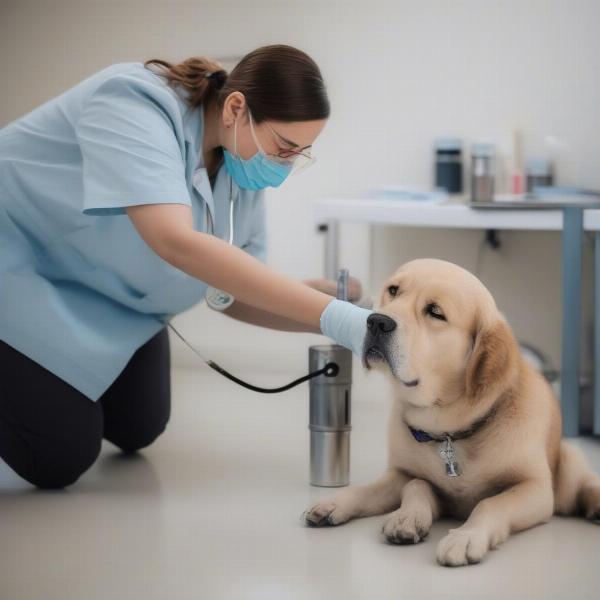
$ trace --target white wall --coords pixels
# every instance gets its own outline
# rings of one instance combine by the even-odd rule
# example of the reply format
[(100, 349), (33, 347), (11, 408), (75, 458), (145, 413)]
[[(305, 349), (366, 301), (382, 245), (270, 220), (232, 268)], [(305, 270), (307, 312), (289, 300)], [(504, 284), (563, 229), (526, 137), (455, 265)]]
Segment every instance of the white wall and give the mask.
[[(0, 14), (1, 79), (0, 124), (6, 123), (108, 63), (157, 57), (173, 59), (202, 54), (218, 57), (243, 54), (265, 43), (290, 43), (308, 52), (319, 64), (327, 82), (332, 106), (331, 119), (314, 149), (319, 158), (315, 166), (268, 194), (271, 265), (297, 278), (320, 275), (322, 267), (322, 242), (311, 221), (310, 200), (325, 194), (352, 193), (390, 182), (430, 184), (432, 167), (431, 140), (440, 135), (456, 135), (468, 142), (484, 137), (501, 142), (514, 124), (522, 128), (526, 151), (540, 151), (546, 135), (561, 139), (557, 183), (600, 187), (600, 35), (600, 3), (595, 0), (546, 1), (534, 0), (377, 1), (313, 2), (176, 1), (2, 0)], [(557, 233), (501, 233), (504, 245), (500, 252), (486, 251), (479, 274), (495, 295), (498, 303), (522, 338), (538, 344), (559, 362), (560, 318), (560, 240)], [(302, 372), (307, 346), (319, 336), (266, 333), (197, 307), (175, 320), (194, 343), (227, 365), (263, 365), (266, 359), (292, 373)], [(473, 271), (482, 233), (444, 230), (414, 231), (377, 227), (374, 232), (372, 280), (377, 284), (403, 261), (420, 256), (447, 258)], [(355, 245), (347, 242), (361, 231), (345, 226), (342, 262), (355, 271), (362, 264)], [(175, 361), (191, 364), (196, 358), (174, 341)], [(590, 245), (586, 249), (586, 279), (590, 279)], [(588, 305), (585, 320), (589, 329), (591, 313)]]

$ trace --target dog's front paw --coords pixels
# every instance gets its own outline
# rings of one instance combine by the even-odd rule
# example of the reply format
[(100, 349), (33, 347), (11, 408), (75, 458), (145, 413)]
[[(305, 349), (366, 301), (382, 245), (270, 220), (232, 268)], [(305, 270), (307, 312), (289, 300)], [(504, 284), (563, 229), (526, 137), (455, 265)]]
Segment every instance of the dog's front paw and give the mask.
[(483, 531), (475, 529), (458, 529), (451, 529), (448, 534), (439, 543), (437, 547), (437, 560), (441, 565), (450, 566), (459, 566), (476, 563), (480, 562), (487, 553), (489, 548), (489, 536)]
[(422, 541), (428, 534), (432, 524), (432, 516), (430, 511), (424, 510), (404, 510), (401, 508), (390, 515), (383, 526), (381, 532), (389, 543), (398, 544), (416, 544)]
[(334, 500), (323, 500), (305, 511), (302, 515), (302, 519), (305, 525), (313, 527), (326, 526), (335, 526), (347, 522), (352, 516), (351, 512), (338, 502)]

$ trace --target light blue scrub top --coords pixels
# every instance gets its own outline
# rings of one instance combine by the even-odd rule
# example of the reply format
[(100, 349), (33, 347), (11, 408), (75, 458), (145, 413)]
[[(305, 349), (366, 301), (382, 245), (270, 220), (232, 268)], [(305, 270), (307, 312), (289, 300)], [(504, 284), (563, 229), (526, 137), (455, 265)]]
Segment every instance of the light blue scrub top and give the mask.
[[(229, 239), (229, 175), (221, 165), (212, 191), (202, 157), (203, 109), (191, 109), (165, 81), (138, 63), (116, 64), (90, 77), (68, 91), (0, 130), (0, 339), (54, 373), (95, 402), (122, 371), (136, 349), (162, 329), (171, 317), (202, 301), (208, 286), (164, 261), (143, 241), (124, 210), (129, 205), (176, 203), (191, 206), (195, 230), (207, 231), (207, 209), (212, 213), (216, 236)], [(233, 181), (234, 213), (234, 244), (265, 261), (264, 193), (240, 189)]]

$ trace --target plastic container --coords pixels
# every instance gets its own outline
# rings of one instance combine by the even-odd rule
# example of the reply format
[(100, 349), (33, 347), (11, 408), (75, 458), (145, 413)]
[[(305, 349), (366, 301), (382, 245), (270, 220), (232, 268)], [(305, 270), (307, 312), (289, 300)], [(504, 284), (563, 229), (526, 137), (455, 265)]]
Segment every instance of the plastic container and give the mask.
[(553, 186), (553, 175), (551, 162), (547, 159), (542, 157), (531, 157), (526, 162), (526, 189), (528, 193), (534, 192), (534, 188), (540, 186), (542, 187)]
[(462, 162), (462, 144), (460, 139), (454, 138), (441, 138), (435, 141), (435, 187), (444, 189), (450, 193), (460, 193), (463, 191)]

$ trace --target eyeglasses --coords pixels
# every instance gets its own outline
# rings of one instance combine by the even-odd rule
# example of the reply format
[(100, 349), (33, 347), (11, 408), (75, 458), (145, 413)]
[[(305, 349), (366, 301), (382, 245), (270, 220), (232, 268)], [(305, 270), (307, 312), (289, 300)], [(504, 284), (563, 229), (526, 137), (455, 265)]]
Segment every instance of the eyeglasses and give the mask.
[[(312, 156), (310, 147), (306, 148), (301, 151), (290, 149), (282, 150), (275, 154), (266, 153), (262, 147), (255, 133), (252, 116), (250, 110), (248, 110), (252, 137), (260, 152), (275, 162), (285, 165), (290, 165), (292, 168), (291, 174), (297, 173), (305, 169), (316, 161), (316, 157)], [(275, 132), (265, 121), (265, 124), (269, 130), (276, 138), (281, 139), (281, 136)]]

